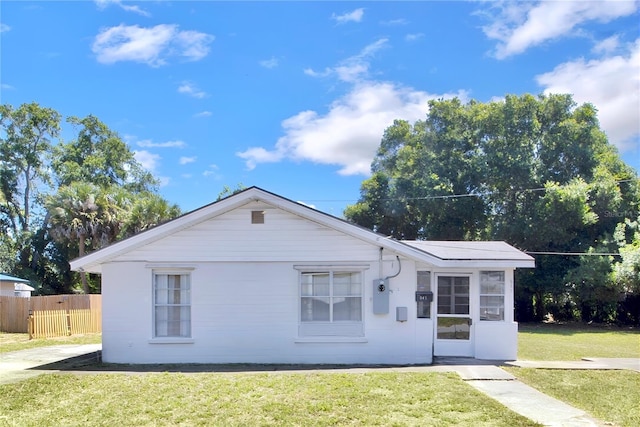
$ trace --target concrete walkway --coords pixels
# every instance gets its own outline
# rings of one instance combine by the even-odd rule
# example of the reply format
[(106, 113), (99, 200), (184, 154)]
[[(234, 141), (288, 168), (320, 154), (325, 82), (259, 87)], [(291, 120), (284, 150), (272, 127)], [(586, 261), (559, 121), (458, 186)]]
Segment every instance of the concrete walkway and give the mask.
[[(50, 373), (54, 371), (47, 370), (46, 365), (63, 362), (69, 360), (77, 361), (82, 360), (95, 362), (100, 360), (98, 358), (98, 353), (101, 349), (101, 344), (87, 344), (85, 345), (60, 345), (36, 348), (6, 353), (0, 353), (0, 384), (4, 384), (18, 382), (45, 373)], [(34, 369), (39, 367), (42, 369)]]
[[(640, 371), (640, 359), (607, 359), (597, 358), (574, 362), (520, 361), (503, 363), (463, 358), (436, 358), (433, 365), (425, 366), (375, 367), (367, 366), (346, 368), (339, 366), (328, 369), (322, 366), (322, 372), (351, 372), (355, 373), (376, 371), (411, 372), (456, 372), (469, 385), (491, 397), (515, 412), (545, 426), (564, 427), (603, 426), (604, 423), (589, 416), (583, 411), (544, 394), (518, 380), (512, 375), (497, 365), (504, 365), (539, 368), (564, 369), (627, 369)], [(70, 371), (79, 374), (94, 374), (107, 372), (89, 368), (99, 360), (101, 344), (89, 345), (61, 345), (0, 354), (0, 384), (12, 383), (45, 373)], [(308, 369), (304, 366), (246, 365), (246, 371), (242, 365), (227, 367), (216, 365), (187, 365), (183, 367), (172, 365), (171, 371), (182, 372), (206, 372), (217, 373), (240, 372), (253, 372), (288, 373), (316, 371), (320, 369)], [(150, 372), (165, 372), (170, 369), (163, 369), (161, 364), (157, 369), (150, 369), (148, 365), (143, 369), (116, 372), (127, 374), (142, 374)], [(132, 368), (131, 366), (122, 366), (117, 369)], [(83, 366), (87, 366), (87, 370), (82, 370)]]

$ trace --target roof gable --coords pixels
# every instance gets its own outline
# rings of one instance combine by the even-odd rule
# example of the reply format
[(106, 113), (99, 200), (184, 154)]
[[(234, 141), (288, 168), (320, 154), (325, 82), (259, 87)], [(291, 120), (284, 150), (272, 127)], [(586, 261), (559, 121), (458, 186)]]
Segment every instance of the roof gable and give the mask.
[[(459, 261), (441, 258), (435, 250), (429, 250), (426, 246), (397, 241), (341, 219), (269, 192), (257, 187), (252, 187), (225, 198), (185, 214), (175, 219), (99, 250), (80, 258), (71, 261), (71, 270), (101, 273), (101, 265), (119, 256), (154, 242), (202, 222), (210, 220), (252, 202), (258, 201), (327, 227), (414, 260), (440, 266), (448, 266), (452, 261), (458, 266), (462, 266)], [(505, 244), (514, 251), (527, 257), (532, 261), (522, 263), (524, 259), (514, 259), (500, 260), (514, 267), (533, 266), (532, 258)]]

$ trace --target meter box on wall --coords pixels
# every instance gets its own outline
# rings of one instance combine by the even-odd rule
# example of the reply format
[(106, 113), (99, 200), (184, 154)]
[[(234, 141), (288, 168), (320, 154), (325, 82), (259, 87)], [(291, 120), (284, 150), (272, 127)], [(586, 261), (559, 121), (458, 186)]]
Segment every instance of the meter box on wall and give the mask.
[(389, 279), (377, 279), (373, 281), (373, 314), (389, 314)]

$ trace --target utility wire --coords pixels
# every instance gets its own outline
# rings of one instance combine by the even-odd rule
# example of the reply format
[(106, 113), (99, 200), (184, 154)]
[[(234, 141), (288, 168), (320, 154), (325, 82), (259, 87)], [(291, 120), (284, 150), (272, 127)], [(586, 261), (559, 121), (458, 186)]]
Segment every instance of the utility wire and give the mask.
[(523, 251), (527, 254), (532, 255), (551, 255), (574, 256), (622, 256), (618, 253), (590, 253), (568, 252), (555, 252), (533, 251)]
[[(383, 198), (379, 200), (387, 201), (398, 201), (421, 200), (453, 199), (471, 197), (484, 197), (495, 194), (498, 194), (504, 191), (496, 190), (498, 191), (492, 191), (477, 193), (443, 195), (411, 197), (399, 198)], [(512, 190), (514, 194), (529, 192), (546, 191), (550, 189), (546, 187), (539, 187), (537, 188), (533, 188), (516, 190)], [(350, 202), (355, 199), (311, 199), (307, 202)], [(620, 183), (630, 182), (638, 180), (637, 178), (633, 178), (634, 179), (617, 180), (613, 182)], [(566, 185), (559, 185), (560, 188), (568, 186)]]

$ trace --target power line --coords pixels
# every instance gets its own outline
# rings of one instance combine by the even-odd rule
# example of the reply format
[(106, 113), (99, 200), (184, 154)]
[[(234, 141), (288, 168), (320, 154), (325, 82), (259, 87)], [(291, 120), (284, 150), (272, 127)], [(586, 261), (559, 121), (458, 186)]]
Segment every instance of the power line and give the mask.
[(622, 256), (618, 253), (594, 253), (596, 252), (591, 253), (569, 252), (555, 252), (533, 251), (523, 251), (527, 254), (532, 255), (551, 255), (574, 256)]
[[(383, 198), (379, 200), (387, 201), (398, 201), (421, 200), (455, 199), (457, 198), (476, 197), (480, 198), (503, 192), (501, 189), (496, 191), (491, 191), (476, 193), (457, 194), (445, 195), (426, 196), (395, 198)], [(546, 187), (533, 188), (516, 190), (510, 190), (515, 194), (529, 192), (546, 191), (550, 189)], [(311, 199), (307, 202), (350, 202), (356, 199)], [(632, 179), (616, 180), (615, 183), (622, 183), (635, 181), (639, 178), (634, 178)], [(568, 186), (566, 184), (557, 187), (561, 188)]]

